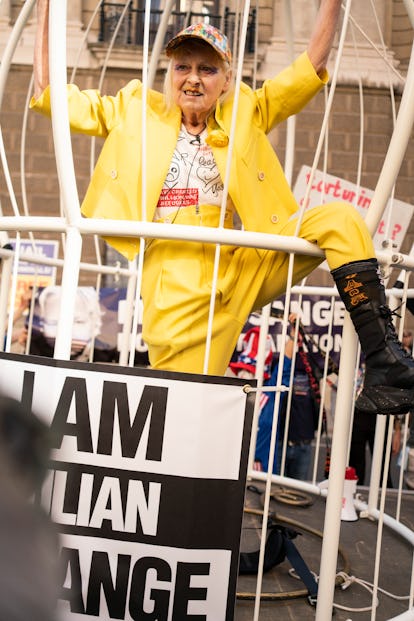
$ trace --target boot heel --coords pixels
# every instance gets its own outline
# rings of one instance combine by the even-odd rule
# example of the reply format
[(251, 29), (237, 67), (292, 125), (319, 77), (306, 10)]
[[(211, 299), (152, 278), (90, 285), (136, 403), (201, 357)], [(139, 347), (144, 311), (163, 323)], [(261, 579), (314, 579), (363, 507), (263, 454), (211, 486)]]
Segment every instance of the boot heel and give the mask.
[(356, 400), (355, 407), (359, 410), (366, 413), (386, 415), (396, 415), (405, 414), (414, 408), (414, 388), (409, 389), (405, 388), (399, 388), (380, 385), (365, 387)]

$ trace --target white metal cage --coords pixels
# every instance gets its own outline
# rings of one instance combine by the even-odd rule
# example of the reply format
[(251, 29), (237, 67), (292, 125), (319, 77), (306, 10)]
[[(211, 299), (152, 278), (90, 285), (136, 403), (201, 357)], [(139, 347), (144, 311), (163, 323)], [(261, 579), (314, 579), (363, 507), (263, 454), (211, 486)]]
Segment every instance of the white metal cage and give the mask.
[[(143, 241), (148, 238), (179, 239), (185, 241), (202, 241), (216, 245), (218, 263), (222, 243), (287, 251), (293, 257), (295, 253), (323, 256), (319, 249), (298, 238), (285, 238), (258, 233), (226, 229), (221, 226), (216, 229), (140, 222), (86, 219), (81, 217), (69, 126), (66, 95), (67, 51), (67, 3), (60, 0), (50, 0), (51, 94), (53, 133), (61, 199), (61, 214), (55, 217), (35, 216), (27, 211), (23, 181), (22, 206), (16, 198), (4, 142), (0, 134), (1, 160), (14, 215), (0, 215), (1, 234), (0, 339), (10, 352), (14, 309), (8, 313), (8, 304), (15, 299), (21, 235), (27, 235), (33, 241), (38, 233), (53, 238), (64, 237), (65, 259), (49, 261), (62, 269), (62, 302), (53, 356), (66, 360), (70, 357), (71, 333), (67, 329), (74, 321), (74, 302), (80, 272), (84, 270), (99, 277), (104, 274), (121, 274), (128, 280), (127, 311), (120, 357), (120, 364), (133, 364), (134, 346), (129, 335), (136, 332), (139, 321), (140, 278), (144, 259)], [(319, 593), (315, 618), (319, 621), (328, 621), (333, 615), (337, 557), (341, 524), (343, 474), (347, 465), (354, 396), (353, 390), (357, 355), (357, 340), (350, 319), (346, 317), (343, 328), (341, 361), (336, 400), (338, 413), (333, 428), (329, 492), (317, 483), (317, 469), (314, 465), (312, 482), (303, 482), (253, 470), (253, 448), (249, 464), (249, 479), (265, 484), (260, 561), (263, 560), (272, 484), (284, 484), (291, 488), (327, 498), (319, 580)], [(404, 82), (404, 88), (390, 143), (377, 182), (373, 199), (366, 218), (370, 232), (374, 234), (394, 189), (414, 124), (414, 60), (412, 56)], [(385, 513), (386, 487), (381, 480), (382, 448), (384, 444), (386, 417), (378, 417), (368, 502), (356, 501), (357, 510), (378, 521), (378, 543), (373, 565), (374, 578), (373, 603), (378, 594), (378, 579), (381, 560), (381, 531), (385, 525), (401, 535), (410, 549), (414, 543), (414, 533), (399, 520), (399, 507), (395, 517)], [(96, 263), (81, 262), (83, 236), (90, 235), (135, 236), (141, 240), (141, 250), (137, 261), (125, 267), (106, 265), (98, 252)], [(330, 111), (340, 70), (347, 31), (359, 27), (353, 19), (350, 0), (346, 0), (334, 69), (326, 99), (326, 106), (311, 175), (318, 165), (327, 135)], [(146, 3), (142, 56), (144, 93), (153, 83), (173, 2), (167, 1), (151, 53), (149, 49), (149, 24), (151, 4)], [(15, 53), (35, 5), (35, 0), (25, 0), (3, 53), (0, 71), (0, 109), (7, 90), (7, 81)], [(394, 250), (389, 242), (378, 253), (378, 259), (387, 269), (397, 266), (405, 272), (405, 287), (386, 291), (390, 297), (406, 299), (414, 296), (414, 291), (408, 288), (408, 276), (414, 268), (413, 253), (403, 254)], [(240, 25), (238, 47), (235, 54), (236, 91), (243, 74), (244, 50), (250, 5), (247, 0), (239, 12)], [(261, 337), (257, 370), (258, 394), (262, 386), (264, 347), (271, 308), (264, 308), (261, 315)], [(324, 286), (310, 288), (304, 283), (299, 287), (288, 286), (284, 307), (288, 307), (291, 296), (312, 292), (335, 299), (336, 289)], [(291, 122), (287, 139), (286, 176), (291, 180), (294, 155), (294, 121)], [(393, 618), (404, 620), (414, 619), (414, 582), (412, 578), (406, 613)], [(262, 573), (259, 567), (253, 621), (260, 619)], [(295, 2), (286, 2), (288, 46), (293, 44), (292, 16)], [(108, 58), (129, 3), (126, 2), (107, 49)], [(404, 0), (404, 7), (414, 28), (414, 5), (412, 0)], [(270, 458), (272, 463), (275, 449), (277, 416), (272, 431)], [(16, 233), (16, 244), (14, 250), (8, 246), (9, 234)], [(231, 158), (232, 136), (237, 130), (234, 112), (229, 149)], [(282, 387), (280, 373), (278, 379), (275, 412)], [(282, 341), (286, 335), (288, 310), (285, 310)], [(322, 395), (324, 399), (328, 371), (325, 367)], [(401, 477), (398, 507), (404, 502)], [(41, 264), (45, 262), (32, 254), (30, 262)], [(405, 316), (404, 311), (398, 328), (402, 335)], [(394, 72), (384, 57), (384, 71)], [(391, 453), (391, 434), (387, 439), (387, 455)], [(258, 402), (257, 397), (254, 428), (257, 428)], [(206, 366), (209, 353), (209, 335), (207, 335)], [(371, 618), (375, 619), (377, 607), (373, 604)], [(227, 189), (226, 180), (222, 211), (225, 206)], [(91, 163), (93, 167), (94, 148), (92, 144)], [(143, 153), (145, 149), (145, 132), (144, 128)], [(146, 190), (143, 184), (143, 205)], [(28, 87), (28, 98), (32, 87), (31, 83)], [(99, 8), (97, 4), (92, 23)]]

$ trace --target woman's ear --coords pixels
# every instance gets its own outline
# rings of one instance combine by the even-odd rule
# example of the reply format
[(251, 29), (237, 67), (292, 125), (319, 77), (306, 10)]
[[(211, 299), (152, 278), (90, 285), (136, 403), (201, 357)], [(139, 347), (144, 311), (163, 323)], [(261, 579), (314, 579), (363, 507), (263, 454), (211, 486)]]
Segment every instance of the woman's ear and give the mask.
[(226, 77), (225, 82), (223, 86), (222, 93), (223, 94), (227, 92), (231, 83), (232, 74), (232, 70), (230, 69), (229, 69), (226, 74)]

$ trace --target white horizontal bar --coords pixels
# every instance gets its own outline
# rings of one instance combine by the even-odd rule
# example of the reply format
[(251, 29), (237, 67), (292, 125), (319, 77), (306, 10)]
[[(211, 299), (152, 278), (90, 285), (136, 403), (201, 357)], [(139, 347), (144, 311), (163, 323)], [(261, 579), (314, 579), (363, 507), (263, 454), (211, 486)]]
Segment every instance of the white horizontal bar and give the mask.
[(414, 621), (414, 608), (411, 608), (411, 609), (401, 614), (396, 617), (391, 618), (387, 621)]
[[(73, 225), (82, 234), (96, 234), (100, 236), (149, 238), (162, 239), (177, 239), (207, 243), (215, 243), (273, 250), (281, 250), (288, 253), (293, 252), (304, 255), (323, 257), (324, 253), (317, 246), (298, 237), (212, 227), (194, 226), (136, 221), (101, 219), (89, 219), (81, 218)], [(0, 220), (0, 226), (2, 230), (23, 231), (40, 231), (66, 233), (68, 225), (64, 218), (57, 217), (2, 216)], [(407, 269), (414, 269), (414, 257), (391, 251), (376, 251), (378, 260), (382, 263), (401, 266)]]
[[(81, 270), (97, 273), (112, 274), (126, 276), (130, 276), (135, 273), (135, 271), (127, 268), (123, 268), (119, 266), (112, 266), (100, 264), (94, 264), (81, 262), (80, 265)], [(34, 254), (26, 253), (24, 255), (19, 257), (19, 263), (30, 263), (44, 265), (48, 265), (56, 267), (63, 267), (66, 260), (62, 259), (45, 257)], [(7, 248), (0, 248), (0, 257), (4, 259), (12, 259), (16, 251)]]
[(0, 223), (1, 229), (15, 232), (18, 231), (39, 231), (63, 233), (67, 231), (68, 224), (64, 218), (58, 217), (47, 217), (25, 216), (2, 216), (0, 219)]
[[(384, 524), (388, 526), (392, 530), (400, 535), (409, 543), (414, 547), (414, 531), (410, 529), (394, 518), (384, 512), (383, 517)], [(355, 508), (359, 511), (363, 511), (364, 512), (378, 521), (381, 515), (379, 510), (375, 509), (369, 510), (367, 503), (355, 498), (354, 503)]]

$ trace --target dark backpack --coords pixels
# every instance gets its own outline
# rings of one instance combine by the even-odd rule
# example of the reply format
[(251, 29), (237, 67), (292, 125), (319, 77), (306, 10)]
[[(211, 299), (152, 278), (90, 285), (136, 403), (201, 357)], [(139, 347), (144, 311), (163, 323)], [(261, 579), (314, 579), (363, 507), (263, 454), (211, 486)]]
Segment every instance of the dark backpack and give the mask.
[[(314, 577), (293, 542), (293, 540), (299, 533), (293, 529), (287, 528), (269, 519), (263, 566), (263, 572), (266, 572), (282, 562), (287, 558), (292, 566), (303, 582), (308, 590), (308, 600), (312, 605), (316, 605), (318, 586)], [(257, 574), (259, 565), (260, 549), (252, 552), (241, 552), (239, 562), (239, 574)]]

